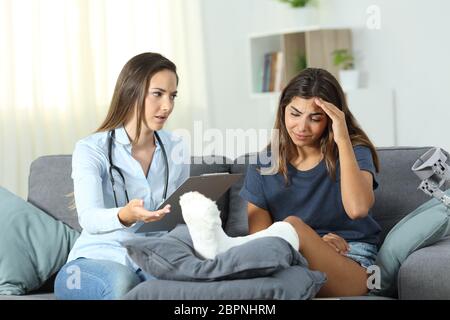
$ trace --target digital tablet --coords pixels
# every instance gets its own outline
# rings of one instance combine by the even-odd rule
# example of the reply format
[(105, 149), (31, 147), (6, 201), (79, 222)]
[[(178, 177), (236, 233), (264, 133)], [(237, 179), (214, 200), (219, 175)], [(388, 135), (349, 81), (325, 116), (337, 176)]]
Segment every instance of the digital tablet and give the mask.
[(141, 226), (137, 228), (136, 233), (142, 233), (164, 231), (169, 231), (176, 227), (179, 224), (185, 224), (179, 202), (180, 197), (187, 192), (196, 191), (202, 194), (206, 197), (214, 201), (216, 201), (235, 183), (244, 175), (242, 174), (214, 173), (212, 174), (206, 174), (199, 176), (193, 176), (189, 178), (159, 206), (158, 210), (169, 204), (171, 205), (171, 211), (158, 221), (146, 223), (141, 222)]

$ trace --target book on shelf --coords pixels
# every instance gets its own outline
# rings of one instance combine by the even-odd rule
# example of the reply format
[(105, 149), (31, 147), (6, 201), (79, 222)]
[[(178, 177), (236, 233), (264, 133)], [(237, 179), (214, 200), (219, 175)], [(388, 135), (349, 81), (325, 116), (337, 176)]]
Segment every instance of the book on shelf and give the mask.
[(274, 91), (278, 92), (282, 90), (284, 74), (285, 63), (284, 62), (284, 53), (280, 51), (281, 52), (277, 52), (277, 57), (275, 69), (274, 87)]
[(262, 86), (262, 92), (276, 92), (281, 91), (283, 75), (284, 71), (284, 56), (283, 52), (279, 51), (280, 52), (269, 52), (264, 55), (263, 77)]
[(267, 92), (269, 91), (270, 71), (271, 58), (271, 54), (267, 53), (264, 56), (263, 76), (262, 87), (262, 92)]

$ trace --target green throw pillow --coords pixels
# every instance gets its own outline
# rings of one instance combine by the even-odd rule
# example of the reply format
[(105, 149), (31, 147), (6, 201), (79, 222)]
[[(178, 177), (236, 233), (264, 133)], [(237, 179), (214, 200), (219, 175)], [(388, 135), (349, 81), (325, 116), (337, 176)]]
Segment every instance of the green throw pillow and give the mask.
[[(394, 228), (389, 232), (380, 249), (377, 256), (376, 265), (380, 267), (381, 285), (381, 289), (372, 291), (370, 295), (379, 295), (389, 297), (395, 297), (397, 293), (397, 276), (401, 265), (411, 253), (421, 248), (431, 245), (449, 234), (449, 221), (450, 209), (448, 209), (439, 201), (435, 199), (431, 199), (406, 216), (394, 226)], [(444, 193), (450, 196), (450, 189)]]
[(3, 188), (0, 188), (0, 295), (21, 295), (37, 289), (65, 264), (68, 254), (79, 234), (78, 232), (51, 217), (41, 210)]

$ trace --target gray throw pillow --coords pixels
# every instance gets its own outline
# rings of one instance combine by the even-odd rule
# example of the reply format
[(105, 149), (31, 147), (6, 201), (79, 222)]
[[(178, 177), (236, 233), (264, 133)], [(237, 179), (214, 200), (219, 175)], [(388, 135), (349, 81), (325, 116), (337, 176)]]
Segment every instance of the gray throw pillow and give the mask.
[[(431, 199), (406, 216), (394, 226), (388, 234), (381, 247), (377, 256), (376, 265), (380, 267), (381, 279), (381, 288), (372, 290), (369, 295), (377, 295), (391, 297), (395, 297), (397, 293), (397, 278), (400, 267), (410, 254), (419, 249), (433, 244), (449, 234), (450, 230), (450, 223), (449, 210), (439, 201), (435, 199)], [(445, 194), (450, 195), (450, 190), (446, 190)]]
[(269, 276), (256, 278), (201, 282), (187, 281), (161, 280), (151, 280), (143, 282), (134, 288), (122, 298), (126, 300), (188, 300), (192, 301), (201, 300), (305, 300), (314, 298), (326, 280), (325, 274), (318, 271), (312, 271), (307, 268), (302, 266), (294, 265), (276, 272)]
[(245, 279), (268, 276), (275, 272), (289, 267), (293, 265), (301, 265), (307, 267), (307, 260), (286, 241), (278, 237), (268, 237), (256, 239), (239, 246), (234, 247), (218, 255), (213, 259), (202, 259), (195, 254), (187, 227), (183, 224), (168, 234), (158, 238), (134, 239), (122, 243), (127, 249), (129, 256), (145, 271), (159, 279), (187, 281), (214, 281), (228, 279)]
[(21, 198), (1, 187), (0, 189), (0, 295), (21, 295), (37, 289), (63, 266), (66, 261), (68, 254), (79, 234), (75, 231), (61, 222), (56, 220)]

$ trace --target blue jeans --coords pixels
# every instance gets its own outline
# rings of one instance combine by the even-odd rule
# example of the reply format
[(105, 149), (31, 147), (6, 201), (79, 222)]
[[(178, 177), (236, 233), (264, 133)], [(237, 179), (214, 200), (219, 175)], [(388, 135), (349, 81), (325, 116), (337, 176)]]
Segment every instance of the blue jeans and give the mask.
[(140, 283), (147, 280), (154, 279), (154, 277), (139, 269), (135, 272), (131, 268), (116, 262), (105, 260), (97, 260), (93, 259), (79, 258), (64, 265), (57, 275), (55, 280), (54, 291), (57, 299), (70, 300), (116, 300), (121, 298), (130, 290)]
[(363, 267), (367, 269), (370, 266), (375, 264), (376, 259), (378, 251), (377, 246), (373, 244), (362, 242), (348, 242), (350, 249), (346, 256), (350, 258), (355, 261)]

